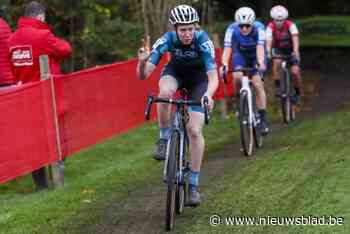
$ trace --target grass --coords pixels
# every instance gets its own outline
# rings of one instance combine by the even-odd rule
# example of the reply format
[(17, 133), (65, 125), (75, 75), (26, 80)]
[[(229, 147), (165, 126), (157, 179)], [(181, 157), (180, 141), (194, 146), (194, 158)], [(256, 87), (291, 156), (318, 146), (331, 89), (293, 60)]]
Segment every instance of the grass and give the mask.
[[(277, 134), (272, 135), (265, 147), (253, 161), (239, 171), (239, 173), (229, 170), (211, 190), (206, 192), (209, 198), (205, 204), (193, 212), (194, 217), (177, 229), (177, 233), (323, 233), (350, 233), (350, 227), (348, 223), (350, 216), (349, 208), (350, 198), (348, 194), (350, 187), (348, 176), (350, 172), (350, 139), (350, 134), (348, 122), (350, 115), (349, 111), (332, 114), (328, 114), (316, 120), (309, 120), (297, 123)], [(222, 224), (213, 228), (209, 224), (209, 217), (214, 214), (219, 214), (223, 218), (232, 216), (273, 217), (306, 216), (323, 217), (334, 216), (343, 219), (344, 225), (323, 226), (319, 225), (311, 226), (293, 225), (288, 226), (228, 225)]]
[[(159, 183), (162, 164), (155, 163), (151, 156), (155, 139), (159, 133), (155, 123), (149, 123), (139, 129), (135, 129), (126, 134), (116, 137), (66, 159), (65, 164), (65, 188), (49, 191), (45, 191), (38, 193), (33, 193), (33, 188), (31, 176), (21, 177), (9, 183), (0, 186), (0, 233), (67, 233), (78, 232), (83, 223), (98, 223), (104, 202), (115, 199), (122, 200), (129, 196), (129, 192), (148, 183)], [(213, 114), (209, 126), (205, 127), (205, 133), (207, 145), (207, 153), (215, 152), (224, 145), (238, 138), (237, 122), (231, 113), (228, 120), (221, 120), (217, 113)], [(277, 118), (277, 109), (270, 108), (270, 118)]]
[(302, 19), (296, 21), (300, 29), (301, 40), (302, 46), (310, 46), (335, 47), (333, 46), (342, 47), (346, 47), (350, 46), (350, 38), (349, 40), (350, 32), (350, 17), (346, 16), (316, 16), (313, 17)]
[[(149, 181), (159, 181), (159, 175), (162, 170), (162, 164), (155, 163), (151, 156), (155, 140), (158, 134), (157, 127), (153, 122), (140, 128), (96, 146), (73, 156), (65, 160), (65, 184), (64, 188), (51, 191), (45, 191), (38, 193), (33, 193), (33, 187), (30, 176), (19, 178), (14, 181), (0, 186), (0, 234), (16, 233), (67, 233), (78, 227), (80, 222), (93, 221), (98, 219), (98, 214), (94, 212), (89, 212), (111, 197), (122, 199), (130, 195), (128, 191)], [(218, 117), (214, 117), (209, 125), (205, 130), (206, 139), (208, 143), (208, 152), (214, 151), (232, 139), (234, 132), (232, 118), (223, 121)]]

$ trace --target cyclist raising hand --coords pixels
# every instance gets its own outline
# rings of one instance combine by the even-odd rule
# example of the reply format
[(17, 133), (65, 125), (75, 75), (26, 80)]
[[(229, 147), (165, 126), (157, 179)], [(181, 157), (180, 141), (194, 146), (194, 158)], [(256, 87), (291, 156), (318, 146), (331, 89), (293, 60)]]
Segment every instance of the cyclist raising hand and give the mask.
[[(296, 26), (292, 21), (288, 20), (288, 10), (284, 7), (280, 5), (275, 5), (277, 6), (272, 7), (270, 13), (271, 17), (273, 20), (268, 24), (266, 32), (267, 40), (267, 49), (269, 57), (280, 56), (290, 56), (289, 62), (291, 65), (291, 73), (294, 79), (293, 80), (295, 91), (295, 95), (292, 99), (296, 105), (299, 99), (300, 93), (301, 78), (300, 69), (299, 63), (300, 63), (299, 40), (299, 35), (298, 30)], [(276, 92), (276, 96), (280, 96), (280, 71), (281, 67), (282, 59), (275, 58), (272, 62), (273, 79), (275, 80)]]
[[(190, 100), (199, 101), (203, 102), (203, 98), (207, 95), (209, 102), (208, 108), (212, 110), (214, 102), (212, 98), (218, 86), (218, 78), (216, 68), (214, 47), (206, 32), (198, 29), (199, 18), (196, 10), (192, 7), (188, 5), (178, 5), (170, 11), (169, 21), (173, 26), (173, 31), (167, 32), (155, 42), (150, 53), (144, 48), (139, 48), (139, 60), (137, 68), (137, 74), (140, 79), (144, 79), (148, 77), (156, 67), (164, 53), (171, 52), (171, 58), (167, 65), (163, 69), (159, 83), (159, 98), (171, 98), (179, 88), (186, 88)], [(191, 107), (189, 110), (189, 121), (187, 126), (189, 141), (189, 150), (191, 162), (190, 191), (189, 203), (194, 206), (200, 204), (200, 196), (198, 190), (198, 183), (202, 159), (204, 151), (204, 138), (202, 133), (202, 129), (204, 124), (204, 109), (201, 107)], [(156, 146), (154, 154), (154, 158), (158, 160), (165, 160), (166, 146), (169, 137), (170, 127), (171, 110), (169, 105), (158, 103), (158, 120), (160, 131), (160, 138)]]

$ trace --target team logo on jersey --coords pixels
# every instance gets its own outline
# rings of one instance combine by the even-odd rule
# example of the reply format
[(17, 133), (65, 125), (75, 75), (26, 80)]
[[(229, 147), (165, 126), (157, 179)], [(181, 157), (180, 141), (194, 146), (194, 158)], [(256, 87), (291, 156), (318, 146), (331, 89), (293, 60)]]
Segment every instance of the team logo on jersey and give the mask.
[(10, 48), (11, 58), (12, 62), (14, 66), (32, 66), (33, 64), (33, 58), (32, 47), (28, 45), (29, 46), (18, 46)]
[(215, 58), (215, 50), (213, 42), (210, 40), (207, 41), (201, 44), (201, 46), (205, 52), (206, 52), (210, 53), (211, 57)]
[(192, 51), (190, 50), (184, 51), (180, 49), (175, 49), (174, 52), (175, 56), (183, 58), (196, 58), (198, 57), (198, 53), (196, 51)]

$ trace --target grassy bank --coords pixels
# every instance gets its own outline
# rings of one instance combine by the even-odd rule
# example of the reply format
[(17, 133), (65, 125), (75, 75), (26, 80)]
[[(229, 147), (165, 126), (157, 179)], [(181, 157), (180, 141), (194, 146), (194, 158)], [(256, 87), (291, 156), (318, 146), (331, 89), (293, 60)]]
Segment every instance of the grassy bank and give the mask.
[[(349, 221), (350, 213), (348, 208), (350, 201), (348, 194), (350, 187), (348, 176), (350, 172), (350, 148), (349, 144), (350, 134), (348, 121), (350, 117), (350, 112), (341, 112), (334, 114), (328, 114), (316, 120), (309, 120), (293, 124), (292, 127), (284, 129), (278, 134), (272, 135), (269, 141), (252, 162), (238, 172), (227, 170), (225, 176), (215, 183), (210, 191), (205, 192), (210, 199), (202, 206), (194, 211), (193, 216), (177, 229), (178, 233), (307, 233), (350, 233)], [(225, 218), (233, 216), (240, 217), (248, 216), (255, 217), (292, 217), (311, 216), (315, 217), (330, 216), (337, 217), (342, 220), (344, 225), (316, 225), (312, 226), (292, 225), (225, 225)], [(223, 223), (215, 227), (209, 225), (209, 217), (214, 214), (219, 214), (222, 218)]]
[(312, 17), (298, 20), (296, 21), (300, 29), (301, 41), (301, 45), (304, 46), (336, 47), (350, 47), (350, 16), (344, 16), (341, 17), (337, 16), (315, 16), (317, 17)]

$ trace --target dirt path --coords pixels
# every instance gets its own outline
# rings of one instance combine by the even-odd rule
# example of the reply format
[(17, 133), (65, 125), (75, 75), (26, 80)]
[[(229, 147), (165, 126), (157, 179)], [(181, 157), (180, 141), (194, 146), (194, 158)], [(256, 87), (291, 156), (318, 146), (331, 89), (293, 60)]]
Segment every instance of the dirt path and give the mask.
[[(153, 181), (149, 184), (143, 187), (130, 192), (130, 196), (127, 200), (119, 201), (113, 200), (107, 201), (105, 205), (100, 209), (101, 215), (100, 223), (85, 225), (79, 230), (82, 233), (164, 233), (164, 223), (165, 187), (160, 178), (159, 181)], [(321, 75), (321, 80), (319, 84), (314, 84), (312, 88), (312, 93), (316, 94), (314, 98), (310, 98), (310, 94), (305, 98), (305, 102), (307, 102), (308, 106), (305, 111), (301, 114), (308, 117), (325, 112), (335, 111), (342, 107), (345, 101), (350, 100), (350, 79), (343, 77), (332, 78), (326, 75)], [(202, 198), (205, 203), (205, 193), (212, 182), (219, 179), (227, 169), (234, 170), (239, 168), (245, 165), (251, 161), (239, 153), (239, 142), (227, 145), (218, 152), (209, 156), (203, 165), (201, 180), (201, 189), (204, 193)], [(285, 126), (277, 123), (272, 126), (273, 135)], [(189, 218), (187, 216), (191, 216), (191, 210), (185, 209), (186, 214), (183, 218)]]

